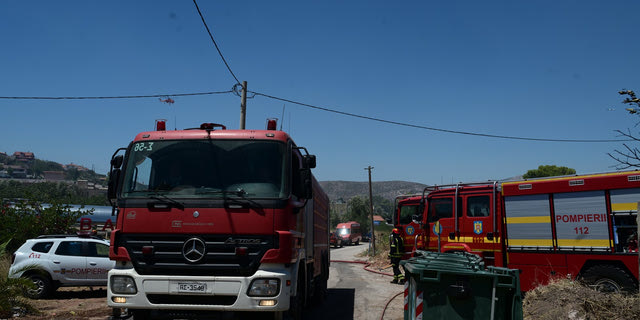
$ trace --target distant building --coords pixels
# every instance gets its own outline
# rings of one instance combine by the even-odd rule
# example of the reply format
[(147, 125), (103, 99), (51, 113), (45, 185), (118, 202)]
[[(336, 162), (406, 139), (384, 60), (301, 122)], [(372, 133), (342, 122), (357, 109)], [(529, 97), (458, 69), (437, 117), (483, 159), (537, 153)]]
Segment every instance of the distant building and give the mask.
[(382, 216), (378, 215), (374, 215), (373, 217), (373, 221), (374, 225), (386, 224), (386, 221)]
[(50, 181), (62, 181), (65, 179), (65, 175), (64, 171), (44, 171), (43, 174), (45, 180)]
[(34, 161), (35, 159), (34, 153), (30, 152), (26, 152), (16, 151), (15, 153), (14, 151), (13, 157), (19, 162), (29, 163)]
[(65, 170), (69, 170), (76, 169), (77, 171), (84, 172), (89, 171), (89, 169), (80, 165), (75, 164), (71, 163), (67, 165), (63, 165), (63, 167)]
[(26, 178), (27, 174), (26, 168), (16, 165), (8, 165), (10, 166), (5, 166), (6, 170), (12, 174), (10, 174), (12, 178), (22, 179)]

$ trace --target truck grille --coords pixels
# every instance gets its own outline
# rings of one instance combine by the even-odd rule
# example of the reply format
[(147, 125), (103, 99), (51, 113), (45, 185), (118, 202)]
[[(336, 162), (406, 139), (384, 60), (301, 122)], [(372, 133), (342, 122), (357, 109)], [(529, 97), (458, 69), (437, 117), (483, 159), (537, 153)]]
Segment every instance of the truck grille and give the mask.
[[(276, 247), (276, 236), (228, 235), (177, 235), (155, 234), (129, 234), (118, 237), (119, 245), (125, 247), (128, 251), (135, 269), (139, 274), (148, 275), (181, 275), (204, 276), (251, 276), (257, 271), (261, 260), (266, 251)], [(194, 238), (201, 239), (205, 246), (204, 256), (195, 262), (192, 256), (182, 254), (186, 241)]]

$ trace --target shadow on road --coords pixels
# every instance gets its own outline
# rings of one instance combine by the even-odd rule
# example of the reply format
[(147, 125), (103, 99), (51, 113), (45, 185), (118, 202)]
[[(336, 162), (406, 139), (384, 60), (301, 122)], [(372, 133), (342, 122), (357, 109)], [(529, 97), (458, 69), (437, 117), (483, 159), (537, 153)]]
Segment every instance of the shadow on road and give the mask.
[(355, 295), (355, 289), (345, 288), (333, 288), (328, 290), (328, 294), (326, 300), (322, 303), (305, 310), (305, 314), (303, 318), (306, 320), (322, 320), (326, 319), (341, 320), (353, 319)]
[(51, 297), (47, 298), (48, 300), (63, 299), (80, 299), (103, 298), (107, 298), (107, 292), (105, 286), (100, 288), (95, 288), (92, 290), (88, 288), (84, 289), (79, 289), (75, 288), (70, 290), (61, 289), (54, 292)]

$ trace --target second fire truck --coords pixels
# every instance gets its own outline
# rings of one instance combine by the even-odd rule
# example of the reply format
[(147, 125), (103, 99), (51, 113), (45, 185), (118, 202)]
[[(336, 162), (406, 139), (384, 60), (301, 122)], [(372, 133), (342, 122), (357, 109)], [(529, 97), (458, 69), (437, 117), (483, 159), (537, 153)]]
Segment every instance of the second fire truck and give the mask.
[(447, 252), (466, 251), (483, 257), (486, 264), (520, 270), (521, 289), (527, 291), (556, 278), (581, 279), (603, 291), (638, 291), (638, 239), (637, 228), (638, 202), (640, 198), (640, 171), (622, 172), (569, 176), (505, 182), (465, 183), (435, 187), (425, 198), (421, 232), (416, 247), (420, 250)]

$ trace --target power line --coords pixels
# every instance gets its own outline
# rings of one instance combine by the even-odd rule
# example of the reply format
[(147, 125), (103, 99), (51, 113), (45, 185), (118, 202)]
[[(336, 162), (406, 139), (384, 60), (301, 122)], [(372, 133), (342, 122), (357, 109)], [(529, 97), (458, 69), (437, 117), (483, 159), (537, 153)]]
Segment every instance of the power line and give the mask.
[(193, 0), (193, 2), (209, 35), (214, 45), (220, 56), (227, 68), (230, 73), (239, 85), (240, 82), (231, 69), (229, 65), (221, 52), (203, 16), (200, 10), (196, 1), (197, 0)]
[[(503, 139), (532, 141), (549, 142), (589, 143), (603, 143), (616, 142), (635, 141), (632, 139), (553, 139), (497, 135), (473, 132), (444, 129), (406, 123), (367, 116), (336, 110), (291, 100), (253, 91), (249, 91), (251, 94), (294, 104), (319, 110), (357, 118), (401, 126), (421, 129), (448, 133)], [(234, 89), (226, 91), (218, 91), (194, 93), (163, 94), (149, 95), (111, 96), (83, 96), (61, 97), (48, 97), (36, 96), (32, 97), (20, 96), (0, 96), (0, 99), (27, 100), (91, 100), (114, 99), (126, 99), (166, 97), (195, 96), (234, 93)]]
[(216, 94), (221, 94), (232, 93), (234, 90), (229, 90), (227, 91), (204, 92), (196, 93), (189, 93), (167, 94), (145, 95), (114, 96), (82, 96), (60, 97), (41, 97), (33, 96), (35, 97), (17, 96), (0, 96), (0, 99), (27, 100), (92, 100), (115, 99), (128, 99), (145, 98), (168, 97), (191, 96), (211, 95)]
[(449, 133), (485, 137), (494, 138), (516, 140), (536, 141), (545, 142), (560, 142), (583, 143), (599, 143), (614, 142), (633, 141), (631, 140), (618, 140), (614, 139), (610, 140), (591, 139), (556, 139), (538, 138), (498, 135), (473, 132), (461, 131), (445, 129), (431, 127), (400, 122), (371, 117), (327, 108), (308, 104), (283, 98), (273, 96), (257, 92), (252, 92), (256, 95), (272, 99), (299, 105), (315, 109), (347, 116), (385, 123), (390, 124), (421, 129)]

